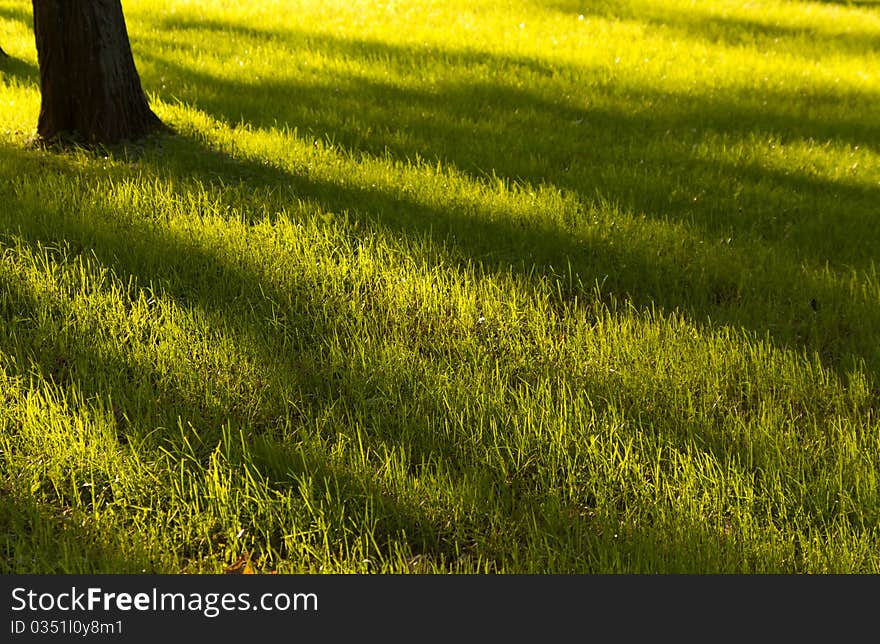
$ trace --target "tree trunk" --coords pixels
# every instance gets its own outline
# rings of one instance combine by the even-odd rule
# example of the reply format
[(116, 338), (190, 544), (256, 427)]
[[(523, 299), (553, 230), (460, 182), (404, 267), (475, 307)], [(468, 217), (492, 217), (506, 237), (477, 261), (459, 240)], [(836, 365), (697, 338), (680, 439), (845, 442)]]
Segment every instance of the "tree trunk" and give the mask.
[(33, 0), (34, 28), (39, 65), (42, 101), (37, 131), (41, 139), (50, 142), (65, 134), (70, 134), (88, 143), (114, 143), (126, 139), (136, 139), (162, 126), (161, 122), (149, 107), (134, 63), (120, 0)]

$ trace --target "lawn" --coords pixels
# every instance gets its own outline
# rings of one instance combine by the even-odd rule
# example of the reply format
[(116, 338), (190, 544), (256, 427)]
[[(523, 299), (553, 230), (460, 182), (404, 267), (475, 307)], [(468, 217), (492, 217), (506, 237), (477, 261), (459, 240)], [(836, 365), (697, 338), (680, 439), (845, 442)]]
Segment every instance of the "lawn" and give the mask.
[(133, 54), (152, 107), (174, 131), (111, 148), (44, 149), (32, 143), (41, 99), (29, 1), (0, 0), (0, 44), (13, 58), (0, 61), (0, 573), (219, 572), (247, 553), (257, 571), (391, 573), (880, 573), (880, 4), (767, 0), (263, 0), (125, 0)]

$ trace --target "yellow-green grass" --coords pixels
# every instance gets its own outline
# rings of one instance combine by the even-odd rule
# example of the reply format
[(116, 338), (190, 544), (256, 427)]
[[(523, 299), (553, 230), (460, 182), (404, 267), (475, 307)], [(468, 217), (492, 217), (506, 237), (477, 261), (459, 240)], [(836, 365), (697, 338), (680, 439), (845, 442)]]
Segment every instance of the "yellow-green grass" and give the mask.
[(880, 424), (877, 414), (880, 361), (880, 70), (880, 5), (870, 2), (582, 1), (125, 1), (135, 60), (153, 108), (175, 131), (106, 150), (41, 150), (31, 144), (40, 105), (29, 1), (0, 3), (0, 45), (13, 56), (0, 64), (0, 570), (7, 572), (216, 572), (249, 551), (260, 569), (287, 572), (880, 572)]

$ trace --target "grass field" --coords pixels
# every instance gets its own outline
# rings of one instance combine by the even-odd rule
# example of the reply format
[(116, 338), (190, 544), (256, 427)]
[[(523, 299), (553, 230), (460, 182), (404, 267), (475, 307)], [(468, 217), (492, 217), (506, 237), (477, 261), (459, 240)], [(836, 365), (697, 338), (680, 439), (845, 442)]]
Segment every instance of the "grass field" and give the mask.
[(0, 45), (13, 56), (0, 66), (0, 572), (219, 572), (247, 552), (263, 572), (758, 573), (880, 572), (880, 65), (880, 3), (763, 0), (265, 0), (127, 0), (124, 4), (135, 59), (154, 111), (175, 131), (107, 150), (43, 150), (32, 145), (40, 99), (29, 1), (0, 0)]

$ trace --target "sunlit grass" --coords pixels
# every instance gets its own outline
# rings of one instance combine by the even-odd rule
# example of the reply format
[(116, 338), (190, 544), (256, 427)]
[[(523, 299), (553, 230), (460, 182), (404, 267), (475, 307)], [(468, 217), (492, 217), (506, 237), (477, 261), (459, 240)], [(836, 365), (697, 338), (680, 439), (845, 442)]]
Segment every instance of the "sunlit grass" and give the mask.
[(0, 2), (0, 45), (14, 57), (0, 63), (0, 452), (0, 569), (13, 572), (219, 571), (248, 550), (265, 570), (300, 572), (879, 572), (880, 430), (876, 413), (880, 342), (880, 232), (879, 8), (871, 3), (614, 1), (426, 2), (206, 2), (125, 2), (135, 59), (154, 109), (176, 132), (110, 150), (43, 151), (29, 145), (40, 106), (29, 2)]

